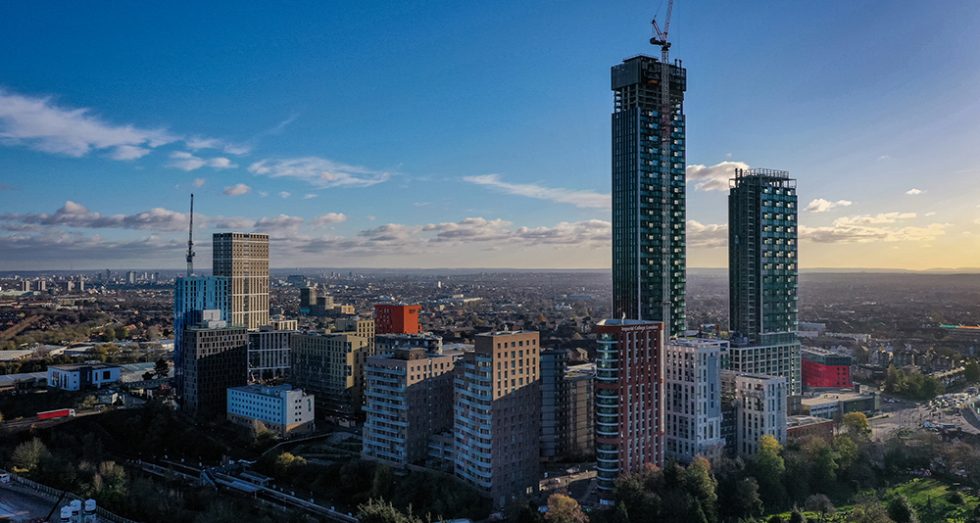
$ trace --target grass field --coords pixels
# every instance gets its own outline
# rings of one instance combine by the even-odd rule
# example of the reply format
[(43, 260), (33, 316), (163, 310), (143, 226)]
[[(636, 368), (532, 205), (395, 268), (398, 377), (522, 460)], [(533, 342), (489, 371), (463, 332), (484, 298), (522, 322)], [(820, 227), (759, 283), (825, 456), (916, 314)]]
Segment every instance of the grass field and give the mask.
[[(903, 483), (889, 489), (880, 497), (885, 504), (896, 496), (904, 495), (916, 510), (920, 523), (964, 523), (972, 521), (971, 516), (980, 502), (980, 498), (964, 492), (959, 493), (963, 501), (958, 503), (951, 500), (956, 489), (952, 486), (935, 479), (917, 478)], [(808, 522), (829, 523), (845, 523), (849, 521), (848, 515), (852, 507), (848, 505), (838, 507), (834, 515), (821, 516), (821, 514), (807, 511), (803, 513)], [(790, 512), (779, 514), (787, 522)]]

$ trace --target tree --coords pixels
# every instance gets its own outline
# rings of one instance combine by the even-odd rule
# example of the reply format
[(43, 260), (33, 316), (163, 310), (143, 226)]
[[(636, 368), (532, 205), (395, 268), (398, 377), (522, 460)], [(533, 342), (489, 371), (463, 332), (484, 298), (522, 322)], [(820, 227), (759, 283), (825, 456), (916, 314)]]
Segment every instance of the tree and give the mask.
[(848, 434), (855, 436), (865, 436), (869, 435), (871, 431), (869, 422), (866, 415), (862, 412), (851, 412), (844, 415), (842, 419), (842, 424)]
[(717, 494), (717, 482), (711, 472), (711, 464), (703, 457), (697, 456), (682, 474), (681, 481), (685, 490), (694, 498), (707, 520), (716, 520)]
[(289, 452), (281, 452), (276, 458), (273, 467), (276, 473), (281, 477), (286, 477), (294, 468), (306, 465), (306, 461), (303, 457), (295, 455)]
[(776, 438), (771, 435), (767, 434), (761, 437), (758, 451), (751, 461), (750, 471), (759, 483), (761, 495), (767, 510), (771, 511), (785, 506), (786, 502), (785, 488), (782, 480), (785, 470), (785, 463), (781, 454), (781, 446)]
[(903, 495), (898, 495), (891, 500), (888, 504), (887, 511), (889, 517), (897, 523), (918, 523), (918, 518), (914, 509), (907, 498)]
[(807, 523), (806, 519), (800, 511), (796, 509), (794, 509), (791, 514), (789, 519), (789, 523)]
[(30, 440), (17, 445), (14, 449), (11, 455), (11, 461), (15, 468), (29, 472), (36, 469), (42, 457), (48, 454), (47, 447), (37, 438), (35, 437)]
[(577, 501), (567, 495), (555, 493), (550, 496), (547, 501), (548, 511), (545, 515), (545, 520), (551, 523), (588, 523), (590, 518), (583, 512)]
[(805, 508), (810, 511), (820, 513), (824, 515), (830, 514), (835, 511), (835, 507), (829, 498), (823, 494), (815, 494), (808, 497), (805, 503)]
[(160, 358), (155, 362), (154, 372), (157, 378), (165, 378), (169, 375), (170, 366), (168, 362), (162, 358)]
[(883, 505), (872, 499), (873, 500), (867, 500), (855, 506), (852, 510), (848, 519), (849, 523), (896, 523), (889, 516)]
[(749, 477), (737, 480), (735, 484), (734, 494), (732, 497), (730, 511), (733, 515), (739, 518), (744, 517), (753, 517), (760, 516), (764, 510), (764, 506), (759, 494), (759, 485), (755, 478)]
[(965, 370), (964, 374), (965, 378), (968, 383), (975, 383), (980, 380), (980, 364), (975, 360), (971, 360), (964, 365)]
[(785, 523), (783, 519), (779, 516), (777, 515), (773, 515), (768, 518), (767, 523)]
[(401, 512), (390, 503), (383, 500), (372, 499), (367, 502), (358, 506), (358, 518), (361, 523), (426, 523), (423, 519), (413, 514), (410, 506), (406, 514)]

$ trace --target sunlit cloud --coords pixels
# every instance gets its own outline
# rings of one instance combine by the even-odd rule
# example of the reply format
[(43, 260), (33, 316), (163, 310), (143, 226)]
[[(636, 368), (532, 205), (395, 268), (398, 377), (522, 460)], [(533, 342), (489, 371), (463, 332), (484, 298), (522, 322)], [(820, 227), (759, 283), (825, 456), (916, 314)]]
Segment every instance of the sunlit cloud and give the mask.
[(226, 195), (235, 197), (245, 195), (251, 191), (251, 187), (243, 183), (239, 183), (234, 185), (226, 187), (223, 192)]
[(688, 165), (686, 168), (686, 176), (688, 183), (693, 183), (696, 190), (705, 191), (729, 191), (729, 180), (735, 176), (735, 169), (749, 169), (748, 163), (727, 160), (713, 165), (695, 164)]
[(469, 183), (489, 187), (508, 194), (572, 205), (583, 208), (595, 208), (606, 209), (611, 207), (611, 199), (610, 194), (584, 190), (551, 187), (530, 183), (513, 183), (503, 181), (498, 174), (487, 174), (485, 175), (467, 176), (462, 179)]
[(346, 164), (318, 157), (303, 157), (284, 159), (266, 159), (255, 162), (248, 167), (253, 174), (275, 178), (291, 178), (300, 180), (320, 189), (333, 188), (345, 188), (368, 187), (382, 183), (390, 179), (390, 173), (368, 169), (363, 167)]
[(818, 213), (823, 213), (835, 208), (846, 207), (852, 206), (853, 202), (848, 200), (842, 200), (832, 201), (821, 198), (817, 198), (812, 200), (807, 206), (805, 210), (809, 212)]

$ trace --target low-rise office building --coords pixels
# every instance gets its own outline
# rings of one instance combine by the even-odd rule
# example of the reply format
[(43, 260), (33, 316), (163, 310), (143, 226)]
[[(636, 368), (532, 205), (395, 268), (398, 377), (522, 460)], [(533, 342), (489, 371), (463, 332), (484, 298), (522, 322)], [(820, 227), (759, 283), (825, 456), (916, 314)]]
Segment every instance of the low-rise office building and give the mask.
[(836, 389), (853, 388), (851, 373), (852, 357), (824, 349), (812, 347), (808, 347), (802, 350), (802, 371), (803, 387), (809, 390), (825, 388)]
[(98, 389), (104, 386), (121, 382), (121, 368), (115, 365), (93, 364), (81, 364), (79, 365), (52, 365), (47, 368), (47, 383), (48, 387), (71, 391), (78, 391), (90, 389)]
[(289, 384), (275, 386), (251, 385), (227, 389), (227, 418), (234, 423), (250, 427), (256, 422), (260, 422), (267, 428), (283, 436), (295, 433), (307, 432), (314, 429), (314, 396), (305, 394), (301, 389), (295, 389)]

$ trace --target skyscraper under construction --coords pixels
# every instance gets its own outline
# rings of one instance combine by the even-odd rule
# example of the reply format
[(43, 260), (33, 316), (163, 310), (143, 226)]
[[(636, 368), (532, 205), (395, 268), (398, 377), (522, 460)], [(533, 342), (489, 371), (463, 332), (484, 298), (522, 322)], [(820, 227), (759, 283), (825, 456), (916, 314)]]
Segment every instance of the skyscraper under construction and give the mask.
[(685, 325), (686, 249), (686, 178), (685, 119), (683, 104), (686, 87), (686, 71), (679, 62), (666, 63), (666, 50), (661, 60), (641, 54), (611, 68), (611, 85), (616, 97), (612, 118), (612, 154), (613, 298), (614, 318), (663, 321), (670, 336), (682, 335)]
[(785, 377), (789, 395), (801, 394), (801, 371), (800, 344), (797, 337), (798, 240), (798, 197), (796, 193), (796, 180), (789, 177), (789, 172), (769, 169), (739, 169), (732, 180), (729, 197), (729, 262), (731, 346), (729, 366), (733, 370), (746, 373)]

